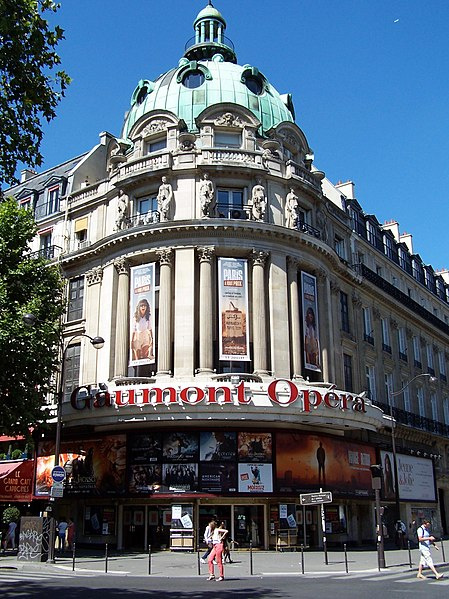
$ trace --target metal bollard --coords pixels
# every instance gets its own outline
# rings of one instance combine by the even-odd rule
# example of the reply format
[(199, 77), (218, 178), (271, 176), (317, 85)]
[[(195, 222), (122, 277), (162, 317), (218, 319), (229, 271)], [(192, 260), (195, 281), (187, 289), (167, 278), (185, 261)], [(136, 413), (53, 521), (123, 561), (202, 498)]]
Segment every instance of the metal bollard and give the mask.
[(411, 570), (413, 566), (412, 564), (412, 560), (411, 549), (410, 542), (408, 539), (407, 544), (407, 546), (409, 558), (409, 566)]
[(347, 575), (349, 573), (348, 566), (347, 548), (346, 542), (343, 546), (344, 550), (345, 566), (346, 571)]
[(442, 554), (443, 562), (447, 561), (445, 559), (445, 553), (443, 539), (441, 539), (441, 544)]
[(201, 575), (201, 561), (200, 550), (198, 550), (197, 553), (197, 569), (198, 575)]
[(76, 546), (75, 541), (72, 545), (72, 571), (75, 571), (75, 562), (76, 550)]
[(301, 565), (302, 573), (303, 575), (305, 570), (304, 567), (304, 545), (302, 544), (300, 545), (301, 553)]
[(151, 549), (151, 545), (149, 545), (148, 548), (148, 575), (151, 575), (151, 556), (152, 558)]
[(252, 539), (250, 542), (250, 574), (252, 577), (253, 573), (253, 561), (252, 544)]
[(106, 542), (105, 547), (105, 573), (109, 572), (108, 571), (108, 545)]

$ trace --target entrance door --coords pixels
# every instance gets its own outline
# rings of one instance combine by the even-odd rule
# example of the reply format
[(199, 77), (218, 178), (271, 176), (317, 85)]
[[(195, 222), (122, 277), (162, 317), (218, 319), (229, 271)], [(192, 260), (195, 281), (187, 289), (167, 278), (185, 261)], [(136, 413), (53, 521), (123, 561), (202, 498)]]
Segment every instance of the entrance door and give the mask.
[(264, 547), (265, 536), (264, 525), (264, 508), (260, 505), (253, 505), (249, 506), (234, 506), (234, 541), (238, 543), (237, 547), (249, 547), (251, 540), (253, 548)]
[(144, 547), (145, 541), (145, 506), (134, 506), (132, 507), (125, 507), (123, 511), (123, 547), (126, 549), (132, 549), (141, 551), (147, 549)]

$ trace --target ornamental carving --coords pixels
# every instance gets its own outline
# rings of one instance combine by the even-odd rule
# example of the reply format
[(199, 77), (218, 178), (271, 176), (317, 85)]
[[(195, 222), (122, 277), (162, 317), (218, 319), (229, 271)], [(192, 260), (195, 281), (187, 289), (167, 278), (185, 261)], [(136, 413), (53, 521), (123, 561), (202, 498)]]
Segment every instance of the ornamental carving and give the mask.
[(379, 320), (381, 318), (381, 314), (378, 308), (374, 307), (373, 308), (373, 313), (374, 319)]
[(215, 249), (212, 247), (200, 247), (197, 249), (198, 253), (198, 258), (201, 264), (203, 262), (210, 263), (215, 253)]
[(224, 126), (238, 128), (243, 128), (244, 125), (240, 117), (236, 116), (229, 112), (226, 112), (214, 121), (215, 125), (220, 126)]
[(333, 295), (337, 295), (340, 291), (340, 287), (336, 281), (332, 279), (330, 281), (330, 290)]
[(169, 249), (160, 250), (156, 252), (157, 255), (161, 266), (170, 266), (171, 268), (173, 261), (173, 250), (169, 248)]
[(129, 273), (129, 265), (128, 261), (124, 258), (121, 258), (114, 261), (114, 266), (118, 275), (128, 275)]
[(351, 299), (354, 306), (357, 307), (362, 307), (362, 303), (361, 296), (358, 294), (354, 292), (353, 293)]
[(292, 146), (297, 149), (300, 147), (296, 138), (290, 134), (282, 131), (281, 131), (277, 134), (279, 138), (280, 138), (286, 143), (290, 146)]
[(300, 264), (298, 259), (291, 256), (287, 256), (287, 266), (289, 270), (296, 270), (296, 272), (299, 268), (299, 264)]
[(166, 130), (168, 125), (168, 121), (160, 119), (159, 120), (155, 120), (150, 123), (143, 129), (142, 134), (143, 137), (147, 137), (150, 136), (155, 133)]
[(96, 267), (86, 273), (87, 284), (90, 286), (96, 284), (101, 283), (103, 276), (103, 268), (101, 267)]
[(264, 267), (268, 258), (270, 254), (269, 252), (265, 251), (258, 251), (254, 250), (251, 254), (251, 258), (253, 262), (253, 266), (260, 266)]

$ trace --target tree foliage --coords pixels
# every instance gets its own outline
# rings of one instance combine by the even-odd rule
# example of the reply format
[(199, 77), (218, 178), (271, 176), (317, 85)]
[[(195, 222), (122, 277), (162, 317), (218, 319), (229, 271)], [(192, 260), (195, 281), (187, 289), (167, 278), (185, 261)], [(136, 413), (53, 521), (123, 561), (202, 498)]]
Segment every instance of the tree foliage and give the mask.
[(55, 110), (70, 80), (64, 71), (54, 71), (61, 62), (56, 50), (57, 44), (63, 37), (63, 30), (57, 26), (53, 29), (42, 15), (48, 11), (55, 12), (60, 7), (51, 0), (0, 0), (0, 186), (5, 182), (11, 184), (16, 182), (15, 173), (19, 161), (33, 168), (42, 164), (42, 156), (40, 152), (40, 144), (43, 136), (41, 122), (43, 118), (50, 122), (56, 115)]
[[(63, 310), (63, 282), (59, 267), (49, 264), (48, 260), (30, 255), (29, 242), (33, 239), (36, 229), (32, 214), (28, 211), (19, 207), (14, 199), (10, 198), (0, 204), (0, 411), (0, 434), (14, 435), (19, 434), (28, 435), (29, 428), (48, 419), (49, 413), (45, 406), (48, 394), (54, 392), (54, 376), (59, 363), (59, 347), (61, 335), (60, 321)], [(21, 319), (24, 313), (32, 313), (39, 319), (35, 327), (27, 327)]]

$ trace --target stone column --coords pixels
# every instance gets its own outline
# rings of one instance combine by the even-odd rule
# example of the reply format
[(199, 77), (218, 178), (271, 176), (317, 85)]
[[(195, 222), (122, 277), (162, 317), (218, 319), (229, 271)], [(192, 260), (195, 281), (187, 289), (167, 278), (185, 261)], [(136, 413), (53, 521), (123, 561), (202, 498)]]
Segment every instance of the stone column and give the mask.
[[(103, 267), (96, 267), (86, 273), (87, 289), (85, 311), (86, 319), (86, 333), (93, 337), (97, 335), (100, 318), (100, 303), (101, 284), (103, 277)], [(86, 340), (83, 355), (83, 381), (85, 384), (96, 383), (97, 369), (97, 350)]]
[(298, 379), (303, 380), (302, 371), (303, 365), (301, 345), (300, 311), (298, 281), (298, 272), (299, 264), (297, 260), (289, 256), (287, 259), (288, 273), (288, 284), (290, 304), (290, 311), (289, 315), (290, 325), (290, 340), (293, 374), (293, 379)]
[(210, 247), (202, 247), (198, 249), (198, 257), (200, 264), (200, 288), (199, 311), (199, 367), (198, 372), (210, 373), (213, 372), (213, 320), (212, 297), (212, 262), (214, 254), (214, 248)]
[(267, 320), (265, 292), (265, 280), (264, 271), (269, 252), (263, 251), (254, 251), (252, 254), (253, 267), (252, 272), (252, 287), (253, 341), (254, 367), (254, 373), (263, 376), (268, 376), (267, 353)]
[(128, 373), (129, 351), (130, 342), (129, 323), (129, 265), (126, 259), (122, 258), (114, 261), (114, 266), (118, 276), (117, 304), (115, 317), (116, 321), (114, 362), (114, 378), (126, 377)]
[(172, 358), (171, 354), (172, 342), (171, 310), (172, 288), (173, 249), (166, 249), (157, 252), (160, 263), (159, 313), (158, 328), (157, 362), (158, 368), (157, 375), (170, 375)]

